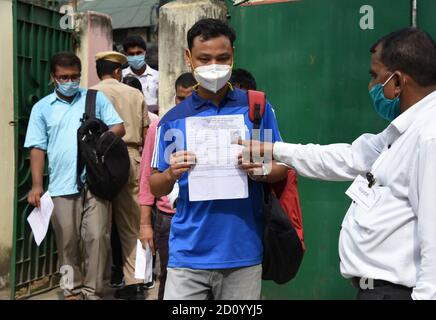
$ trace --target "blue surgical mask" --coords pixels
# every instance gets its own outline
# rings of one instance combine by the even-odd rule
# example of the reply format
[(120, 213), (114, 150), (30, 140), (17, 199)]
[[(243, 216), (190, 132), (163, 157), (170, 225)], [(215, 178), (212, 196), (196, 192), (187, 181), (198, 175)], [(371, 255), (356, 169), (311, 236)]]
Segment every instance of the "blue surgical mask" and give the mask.
[(384, 84), (377, 84), (372, 87), (369, 92), (371, 98), (376, 111), (381, 117), (389, 121), (393, 121), (397, 117), (400, 115), (400, 101), (399, 97), (394, 99), (390, 99), (386, 98), (384, 92), (384, 88), (388, 82), (392, 79), (395, 74), (392, 74), (387, 80)]
[(61, 83), (57, 82), (57, 91), (63, 95), (69, 97), (74, 96), (79, 90), (80, 82), (74, 82), (70, 81), (70, 82)]
[(134, 56), (128, 56), (128, 63), (132, 69), (138, 70), (142, 68), (145, 64), (145, 55), (138, 55)]

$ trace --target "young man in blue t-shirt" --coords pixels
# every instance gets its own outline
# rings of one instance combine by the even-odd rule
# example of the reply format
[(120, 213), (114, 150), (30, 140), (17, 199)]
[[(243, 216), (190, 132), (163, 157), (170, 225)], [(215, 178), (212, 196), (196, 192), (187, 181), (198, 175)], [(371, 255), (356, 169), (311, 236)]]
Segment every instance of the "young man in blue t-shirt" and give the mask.
[[(156, 138), (156, 146), (152, 161), (153, 173), (150, 179), (150, 188), (157, 198), (170, 193), (176, 180), (180, 187), (176, 213), (172, 221), (169, 245), (169, 260), (164, 299), (260, 299), (263, 249), (262, 242), (264, 225), (262, 207), (262, 182), (273, 182), (285, 179), (288, 169), (274, 162), (268, 169), (260, 163), (244, 162), (239, 163), (239, 169), (248, 173), (248, 198), (200, 201), (190, 201), (188, 186), (188, 172), (195, 161), (195, 154), (186, 150), (186, 130), (185, 119), (191, 117), (203, 117), (229, 115), (235, 116), (242, 115), (249, 135), (253, 135), (253, 125), (247, 116), (249, 111), (247, 93), (231, 86), (229, 82), (234, 58), (233, 42), (236, 38), (234, 31), (224, 22), (214, 19), (204, 19), (199, 21), (189, 30), (187, 38), (189, 49), (186, 53), (187, 60), (198, 83), (197, 87), (191, 96), (168, 112), (160, 121)], [(267, 102), (260, 129), (260, 139), (263, 140), (265, 131), (269, 131), (272, 141), (282, 141), (272, 107)], [(172, 131), (181, 132), (182, 140), (167, 140)], [(169, 160), (167, 152), (172, 145), (178, 145), (178, 151), (171, 154)]]

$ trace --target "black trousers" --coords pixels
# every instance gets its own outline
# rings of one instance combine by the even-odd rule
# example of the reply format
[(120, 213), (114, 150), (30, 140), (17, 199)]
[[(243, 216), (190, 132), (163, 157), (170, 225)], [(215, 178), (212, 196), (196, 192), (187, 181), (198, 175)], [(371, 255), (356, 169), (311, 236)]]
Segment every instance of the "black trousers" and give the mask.
[(164, 295), (165, 285), (167, 274), (167, 268), (169, 256), (169, 247), (168, 243), (172, 216), (171, 214), (167, 214), (159, 210), (156, 210), (156, 218), (154, 224), (154, 229), (155, 243), (159, 255), (160, 263), (160, 269), (159, 282), (158, 299), (163, 300)]
[(112, 220), (111, 237), (111, 243), (112, 251), (111, 249), (113, 263), (113, 267), (115, 267), (117, 271), (118, 271), (122, 272), (123, 268), (122, 250), (121, 243), (118, 232), (116, 224), (114, 220)]
[(363, 289), (359, 287), (360, 279), (355, 277), (353, 280), (353, 285), (358, 288), (357, 300), (412, 300), (411, 296), (413, 289), (411, 288), (381, 280), (374, 280), (373, 286), (371, 288)]

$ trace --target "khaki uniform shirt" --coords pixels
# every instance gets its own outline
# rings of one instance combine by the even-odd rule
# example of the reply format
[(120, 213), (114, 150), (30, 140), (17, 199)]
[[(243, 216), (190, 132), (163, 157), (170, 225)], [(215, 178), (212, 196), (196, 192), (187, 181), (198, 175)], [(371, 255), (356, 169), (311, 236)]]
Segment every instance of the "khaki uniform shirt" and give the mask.
[(139, 90), (119, 82), (115, 79), (106, 79), (91, 88), (100, 91), (109, 99), (124, 122), (126, 133), (123, 139), (129, 146), (136, 147), (143, 146), (143, 128), (148, 127), (150, 122), (148, 115), (148, 109), (143, 95)]

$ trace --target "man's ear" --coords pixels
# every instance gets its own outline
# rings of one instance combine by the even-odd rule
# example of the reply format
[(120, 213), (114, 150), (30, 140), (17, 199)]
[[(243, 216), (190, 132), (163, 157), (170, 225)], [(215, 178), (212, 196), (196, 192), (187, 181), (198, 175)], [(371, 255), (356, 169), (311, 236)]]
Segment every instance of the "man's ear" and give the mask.
[(395, 90), (395, 96), (397, 97), (403, 92), (405, 87), (407, 83), (407, 78), (405, 74), (399, 71), (396, 71), (395, 74), (394, 78)]
[(118, 81), (121, 82), (122, 80), (122, 68), (120, 68), (122, 67), (118, 68), (114, 70), (114, 74), (113, 74)]
[(185, 60), (186, 64), (189, 69), (193, 69), (193, 67), (191, 61), (191, 54), (189, 49), (185, 49)]

